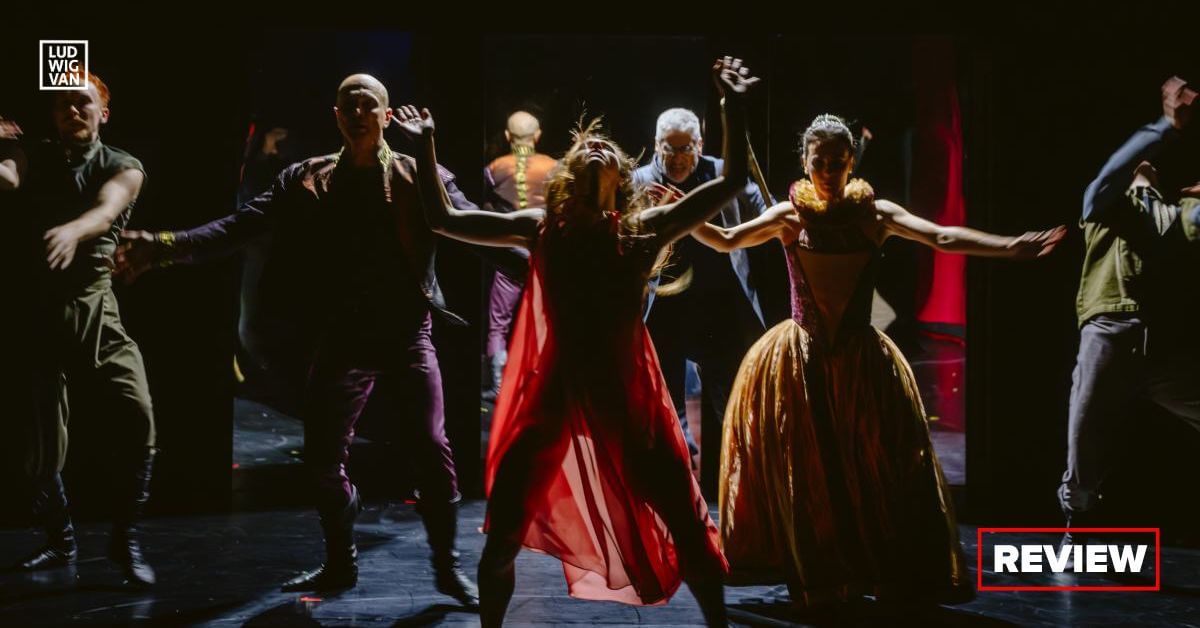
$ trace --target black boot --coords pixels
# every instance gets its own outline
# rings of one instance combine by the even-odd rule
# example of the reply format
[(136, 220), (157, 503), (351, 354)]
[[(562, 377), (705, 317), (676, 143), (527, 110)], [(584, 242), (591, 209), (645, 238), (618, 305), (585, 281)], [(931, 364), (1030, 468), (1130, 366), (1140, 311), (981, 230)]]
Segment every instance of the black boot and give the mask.
[(55, 474), (52, 478), (41, 483), (35, 488), (34, 505), (35, 515), (42, 521), (47, 537), (47, 544), (36, 552), (18, 562), (14, 568), (23, 571), (31, 571), (68, 566), (76, 562), (78, 554), (74, 530), (68, 511), (63, 483), (60, 474)]
[(490, 402), (495, 401), (498, 397), (502, 380), (505, 363), (507, 356), (503, 353), (484, 357), (486, 373), (484, 377), (487, 383), (483, 389), (481, 399)]
[(326, 591), (353, 588), (357, 583), (358, 572), (357, 563), (357, 549), (353, 539), (353, 526), (361, 507), (357, 489), (351, 484), (351, 498), (348, 504), (339, 508), (322, 508), (319, 512), (323, 532), (325, 540), (326, 562), (314, 570), (302, 573), (285, 583), (280, 590), (285, 592), (308, 591)]
[[(1064, 565), (1065, 572), (1073, 572), (1076, 567), (1074, 559), (1074, 551), (1070, 549), (1073, 545), (1086, 546), (1094, 539), (1094, 534), (1085, 532), (1073, 532), (1069, 531), (1064, 533), (1059, 545), (1059, 551), (1070, 551), (1069, 557)], [(1097, 527), (1097, 517), (1094, 509), (1086, 511), (1065, 511), (1066, 519), (1065, 527), (1076, 527), (1080, 528)]]
[(728, 626), (727, 612), (724, 603), (724, 591), (721, 577), (711, 577), (703, 580), (691, 579), (687, 583), (690, 590), (700, 606), (706, 625), (711, 628), (719, 628)]
[(507, 358), (507, 352), (501, 352), (491, 357), (492, 379), (492, 390), (491, 392), (493, 399), (498, 398), (503, 378), (503, 374)]
[(421, 515), (426, 529), (428, 542), (432, 551), (432, 563), (435, 573), (435, 586), (438, 591), (453, 598), (466, 607), (475, 608), (479, 607), (479, 595), (477, 587), (464, 572), (455, 545), (458, 504), (453, 502), (432, 503), (422, 500), (418, 505), (418, 510)]
[[(1090, 538), (1088, 533), (1076, 532), (1069, 531), (1064, 533), (1059, 545), (1060, 550), (1064, 548), (1076, 545), (1087, 545)], [(1068, 527), (1071, 525), (1070, 520), (1068, 520)]]
[(134, 465), (132, 477), (128, 479), (127, 488), (122, 500), (118, 505), (110, 540), (108, 557), (120, 566), (127, 584), (138, 587), (148, 587), (156, 582), (155, 572), (145, 559), (140, 544), (140, 532), (137, 525), (149, 497), (149, 490), (152, 474), (154, 452), (153, 448), (146, 448)]
[[(1066, 520), (1065, 527), (1088, 528), (1099, 527), (1101, 522), (1099, 510), (1099, 502), (1087, 510), (1080, 510), (1072, 511), (1064, 509)], [(1060, 548), (1072, 545), (1086, 545), (1095, 539), (1095, 534), (1084, 532), (1065, 532), (1060, 544)]]

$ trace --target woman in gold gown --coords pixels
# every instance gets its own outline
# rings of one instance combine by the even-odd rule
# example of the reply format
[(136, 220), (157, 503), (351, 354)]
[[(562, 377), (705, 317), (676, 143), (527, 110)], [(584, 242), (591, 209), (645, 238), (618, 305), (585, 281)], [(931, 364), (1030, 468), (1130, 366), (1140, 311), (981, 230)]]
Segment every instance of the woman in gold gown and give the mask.
[(1032, 258), (1048, 254), (1065, 234), (1064, 227), (1007, 238), (961, 227), (941, 226), (915, 216), (893, 202), (877, 199), (866, 181), (848, 179), (854, 165), (854, 138), (845, 123), (835, 116), (820, 115), (803, 135), (803, 165), (808, 177), (793, 184), (788, 198), (756, 219), (727, 230), (705, 223), (692, 234), (719, 252), (752, 246), (778, 237), (785, 247), (792, 288), (792, 317), (771, 329), (749, 350), (740, 367), (724, 420), (720, 493), (720, 537), (734, 584), (788, 583), (795, 604), (812, 607), (865, 595), (959, 602), (974, 596), (958, 537), (951, 498), (935, 452), (912, 370), (891, 339), (868, 323), (880, 245), (892, 235), (914, 240), (942, 251), (995, 257)]

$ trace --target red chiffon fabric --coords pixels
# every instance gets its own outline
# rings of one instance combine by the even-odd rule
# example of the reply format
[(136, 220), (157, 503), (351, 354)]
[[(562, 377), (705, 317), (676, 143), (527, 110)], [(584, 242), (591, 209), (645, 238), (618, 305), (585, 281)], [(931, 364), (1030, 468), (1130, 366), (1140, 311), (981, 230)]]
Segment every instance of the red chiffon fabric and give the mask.
[[(560, 558), (572, 597), (643, 605), (664, 604), (681, 584), (681, 564), (694, 558), (679, 556), (665, 521), (687, 521), (705, 528), (702, 560), (717, 561), (728, 569), (718, 547), (718, 533), (689, 468), (689, 454), (654, 350), (639, 313), (648, 265), (637, 251), (622, 252), (615, 234), (574, 238), (546, 232), (533, 252), (529, 277), (514, 328), (500, 395), (495, 409), (485, 473), (485, 489), (491, 497), (501, 464), (535, 465), (527, 475), (535, 480), (524, 497), (522, 545)], [(538, 454), (532, 457), (513, 445), (528, 437), (538, 441)], [(546, 260), (553, 258), (549, 282)], [(506, 460), (508, 452), (526, 459)]]

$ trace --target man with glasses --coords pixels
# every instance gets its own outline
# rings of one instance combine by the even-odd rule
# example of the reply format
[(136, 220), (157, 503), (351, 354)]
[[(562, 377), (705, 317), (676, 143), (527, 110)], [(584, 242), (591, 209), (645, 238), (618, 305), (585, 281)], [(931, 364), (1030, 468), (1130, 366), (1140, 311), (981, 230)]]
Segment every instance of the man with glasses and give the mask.
[[(649, 293), (647, 322), (687, 443), (694, 457), (699, 451), (686, 417), (686, 372), (689, 359), (699, 367), (702, 391), (714, 419), (705, 423), (709, 436), (701, 439), (705, 454), (701, 482), (706, 492), (715, 490), (720, 447), (719, 425), (739, 363), (748, 348), (766, 329), (765, 321), (746, 250), (723, 254), (704, 246), (689, 235), (675, 243), (669, 265), (660, 279), (660, 286), (682, 278), (683, 291), (672, 295)], [(722, 160), (702, 154), (703, 141), (699, 119), (690, 109), (674, 108), (664, 111), (657, 119), (653, 161), (634, 172), (635, 184), (667, 186), (686, 193), (721, 173)], [(758, 216), (767, 206), (758, 186), (748, 181), (743, 191), (712, 220), (715, 225), (730, 227)]]

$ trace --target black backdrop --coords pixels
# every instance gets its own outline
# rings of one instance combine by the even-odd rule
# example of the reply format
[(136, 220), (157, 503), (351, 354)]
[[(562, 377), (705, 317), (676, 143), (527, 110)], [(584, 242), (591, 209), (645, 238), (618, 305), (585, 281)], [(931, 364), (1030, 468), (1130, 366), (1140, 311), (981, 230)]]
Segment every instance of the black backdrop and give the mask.
[[(705, 68), (718, 51), (744, 55), (768, 83), (755, 106), (754, 139), (776, 196), (795, 174), (794, 133), (817, 113), (833, 110), (870, 125), (880, 141), (868, 153), (866, 173), (885, 196), (900, 198), (904, 153), (893, 134), (912, 119), (911, 54), (929, 38), (868, 36), (831, 38), (792, 35), (526, 35), (362, 33), (268, 30), (232, 25), (220, 32), (102, 31), (75, 26), (16, 32), (0, 41), (0, 114), (20, 120), (32, 135), (49, 130), (33, 80), (38, 38), (89, 38), (93, 70), (104, 76), (115, 94), (105, 140), (143, 159), (150, 177), (134, 219), (138, 227), (190, 226), (231, 210), (246, 128), (266, 111), (299, 125), (312, 125), (314, 153), (337, 148), (329, 107), (338, 78), (355, 70), (375, 71), (390, 85), (394, 101), (412, 97), (437, 113), (441, 161), (457, 173), (468, 196), (480, 199), (482, 165), (495, 153), (505, 114), (515, 107), (530, 107), (543, 116), (548, 153), (565, 148), (568, 129), (583, 111), (605, 115), (614, 136), (630, 153), (649, 148), (656, 112), (677, 104), (703, 110), (710, 129), (717, 123)], [(1083, 189), (1113, 149), (1136, 127), (1158, 116), (1158, 85), (1172, 73), (1200, 78), (1200, 70), (1178, 37), (1131, 49), (1118, 39), (1034, 34), (1020, 37), (939, 37), (955, 54), (966, 150), (968, 224), (1004, 234), (1076, 221)], [(1076, 229), (1055, 256), (1031, 265), (972, 260), (968, 266), (968, 519), (995, 524), (1051, 524), (1058, 521), (1053, 493), (1065, 456), (1066, 404), (1077, 339), (1072, 310), (1082, 246)], [(152, 274), (120, 293), (123, 316), (147, 357), (163, 449), (153, 505), (158, 512), (221, 510), (229, 506), (232, 394), (230, 366), (236, 335), (236, 268), (233, 262)], [(1124, 443), (1130, 454), (1114, 477), (1109, 491), (1118, 519), (1141, 525), (1195, 526), (1195, 500), (1180, 499), (1200, 478), (1195, 457), (1200, 437), (1147, 407), (1136, 413)], [(445, 378), (448, 418), (465, 486), (478, 494), (478, 328), (435, 330)], [(440, 255), (440, 274), (452, 308), (480, 321), (480, 261), (461, 247), (447, 243)], [(17, 320), (5, 384), (4, 422), (10, 435), (24, 415), (27, 374), (18, 351), (34, 349)], [(75, 404), (73, 466), (84, 466), (102, 451), (104, 417), (89, 417), (86, 406)], [(92, 475), (78, 472), (71, 483), (76, 502), (95, 503)], [(16, 273), (8, 296), (18, 312), (29, 273)], [(18, 442), (8, 438), (9, 464), (19, 460)], [(709, 151), (717, 151), (717, 134), (709, 132)]]

